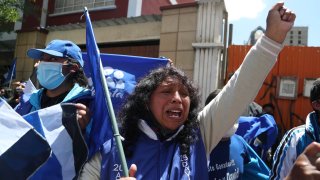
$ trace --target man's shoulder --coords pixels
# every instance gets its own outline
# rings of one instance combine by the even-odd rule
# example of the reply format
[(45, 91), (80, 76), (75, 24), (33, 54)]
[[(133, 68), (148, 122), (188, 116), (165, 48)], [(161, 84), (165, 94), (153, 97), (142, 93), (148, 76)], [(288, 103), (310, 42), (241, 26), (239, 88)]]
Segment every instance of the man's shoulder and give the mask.
[(302, 125), (295, 127), (289, 130), (284, 136), (282, 141), (288, 144), (290, 144), (290, 146), (294, 146), (295, 147), (299, 145), (302, 145), (306, 143), (306, 140), (310, 139), (306, 131), (306, 127), (305, 125)]
[(287, 137), (285, 138), (294, 137), (298, 137), (303, 136), (306, 132), (306, 127), (305, 125), (302, 125), (295, 127), (286, 132), (286, 135), (285, 133), (284, 138)]

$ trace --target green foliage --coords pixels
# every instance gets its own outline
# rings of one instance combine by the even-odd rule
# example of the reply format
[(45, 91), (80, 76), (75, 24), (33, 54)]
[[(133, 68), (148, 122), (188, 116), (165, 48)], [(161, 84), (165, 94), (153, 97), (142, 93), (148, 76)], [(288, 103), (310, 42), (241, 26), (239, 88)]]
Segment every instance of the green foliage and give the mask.
[(10, 24), (15, 22), (21, 19), (19, 12), (23, 10), (24, 1), (22, 0), (0, 0), (0, 27), (2, 27), (2, 25)]

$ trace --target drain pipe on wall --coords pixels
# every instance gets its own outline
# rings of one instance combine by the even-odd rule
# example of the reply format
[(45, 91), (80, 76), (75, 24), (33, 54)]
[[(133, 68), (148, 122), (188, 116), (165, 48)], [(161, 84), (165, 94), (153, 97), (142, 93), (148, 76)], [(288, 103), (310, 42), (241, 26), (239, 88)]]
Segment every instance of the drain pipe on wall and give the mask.
[(46, 28), (46, 24), (48, 9), (48, 0), (43, 0), (42, 9), (40, 24), (40, 28), (46, 29), (44, 28)]

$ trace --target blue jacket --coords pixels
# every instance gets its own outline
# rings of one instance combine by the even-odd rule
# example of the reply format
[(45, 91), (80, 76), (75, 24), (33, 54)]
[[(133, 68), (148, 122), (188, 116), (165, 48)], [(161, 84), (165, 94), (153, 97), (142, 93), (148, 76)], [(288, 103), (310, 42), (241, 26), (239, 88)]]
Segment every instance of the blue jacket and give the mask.
[(265, 164), (260, 158), (241, 136), (235, 134), (226, 140), (221, 140), (217, 146), (213, 150), (210, 155), (210, 159), (208, 168), (209, 176), (209, 180), (222, 179), (253, 179), (257, 180), (262, 179), (269, 179), (269, 168)]
[[(43, 88), (39, 90), (38, 90), (32, 94), (29, 100), (25, 102), (22, 100), (15, 108), (16, 112), (23, 116), (24, 115), (37, 110), (41, 109), (41, 97), (44, 90)], [(91, 91), (78, 85), (79, 84), (75, 84), (73, 88), (71, 90), (63, 100), (62, 102), (75, 102), (73, 103), (80, 102), (84, 102), (89, 101), (92, 99), (91, 95)]]
[(318, 121), (319, 118), (316, 112), (311, 112), (307, 116), (305, 125), (298, 126), (290, 130), (285, 134), (274, 155), (273, 160), (273, 165), (271, 170), (270, 179), (282, 179), (288, 175), (294, 163), (297, 158), (304, 150), (308, 145), (315, 141), (320, 143), (320, 137), (319, 139), (320, 131)]
[[(154, 180), (158, 179), (169, 180), (177, 180), (208, 179), (207, 162), (206, 155), (203, 142), (201, 138), (200, 133), (198, 134), (199, 140), (190, 147), (190, 156), (181, 155), (179, 145), (174, 136), (162, 142), (157, 139), (155, 133), (150, 131), (148, 132), (141, 132), (136, 144), (132, 157), (126, 159), (128, 166), (134, 163), (139, 167), (135, 176), (138, 180), (144, 179), (145, 180)], [(121, 177), (122, 170), (120, 161), (118, 157), (118, 152), (114, 140), (109, 140), (103, 145), (103, 149), (101, 153), (102, 159), (101, 179), (115, 180)], [(145, 159), (150, 159), (150, 161), (145, 161)]]

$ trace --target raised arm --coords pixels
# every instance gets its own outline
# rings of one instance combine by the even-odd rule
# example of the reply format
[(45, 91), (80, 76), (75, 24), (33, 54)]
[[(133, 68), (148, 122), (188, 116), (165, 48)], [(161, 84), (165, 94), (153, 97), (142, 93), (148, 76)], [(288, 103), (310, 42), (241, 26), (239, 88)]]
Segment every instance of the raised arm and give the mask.
[(267, 25), (266, 32), (251, 49), (246, 56), (242, 64), (216, 98), (212, 101), (200, 112), (198, 117), (200, 124), (201, 134), (205, 144), (207, 154), (209, 154), (219, 141), (223, 135), (235, 122), (248, 104), (254, 100), (266, 77), (275, 63), (278, 55), (282, 48), (282, 44), (288, 31), (290, 30), (293, 25), (295, 18), (295, 14), (285, 8), (282, 3), (278, 3), (272, 7), (267, 16)]
[(269, 11), (266, 23), (267, 23), (266, 31), (265, 35), (269, 38), (281, 44), (282, 44), (286, 37), (287, 33), (293, 26), (296, 17), (295, 14), (285, 7), (283, 2), (282, 3), (278, 3), (273, 6)]

